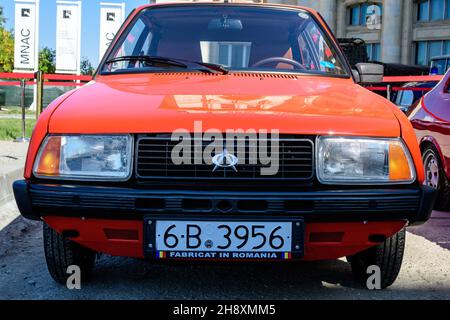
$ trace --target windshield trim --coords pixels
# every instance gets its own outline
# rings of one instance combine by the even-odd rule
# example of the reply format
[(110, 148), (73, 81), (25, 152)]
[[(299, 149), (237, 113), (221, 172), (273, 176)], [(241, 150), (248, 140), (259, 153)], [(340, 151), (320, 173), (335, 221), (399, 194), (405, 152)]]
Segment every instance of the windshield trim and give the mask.
[[(244, 7), (269, 8), (273, 10), (303, 12), (308, 14), (319, 27), (323, 29), (325, 37), (332, 46), (342, 65), (346, 74), (335, 74), (323, 72), (308, 72), (300, 71), (296, 72), (288, 71), (262, 70), (241, 70), (228, 68), (229, 73), (256, 73), (269, 74), (273, 73), (278, 74), (286, 74), (307, 75), (322, 76), (334, 78), (344, 78), (348, 79), (353, 78), (350, 66), (333, 33), (322, 17), (324, 24), (321, 23), (313, 13), (305, 9), (271, 4), (241, 3), (235, 3), (231, 4), (225, 3), (190, 3), (186, 4), (174, 3), (165, 3), (161, 4), (146, 6), (139, 10), (134, 9), (125, 20), (126, 24), (122, 25), (114, 40), (105, 53), (94, 75), (94, 79), (98, 75), (147, 73), (171, 73), (175, 70), (157, 70), (153, 71), (147, 70), (140, 70), (113, 72), (103, 71), (107, 61), (111, 53), (116, 50), (117, 46), (121, 42), (143, 13), (148, 10), (153, 10), (168, 7), (182, 7), (205, 6)], [(184, 69), (176, 72), (185, 72), (202, 71), (196, 70), (188, 70)], [(127, 21), (133, 13), (135, 13), (132, 19), (128, 23)]]
[(321, 72), (308, 72), (300, 71), (296, 72), (292, 71), (282, 71), (260, 70), (262, 71), (254, 70), (229, 70), (229, 74), (223, 74), (219, 73), (213, 74), (203, 72), (201, 69), (177, 69), (151, 70), (135, 69), (131, 69), (128, 71), (101, 72), (97, 75), (104, 76), (109, 76), (129, 74), (160, 74), (183, 73), (187, 74), (198, 73), (203, 73), (206, 75), (223, 76), (227, 76), (231, 74), (243, 74), (250, 73), (252, 74), (277, 75), (308, 76), (323, 77), (335, 78), (346, 79), (350, 79), (351, 77), (347, 75), (341, 74), (328, 74)]

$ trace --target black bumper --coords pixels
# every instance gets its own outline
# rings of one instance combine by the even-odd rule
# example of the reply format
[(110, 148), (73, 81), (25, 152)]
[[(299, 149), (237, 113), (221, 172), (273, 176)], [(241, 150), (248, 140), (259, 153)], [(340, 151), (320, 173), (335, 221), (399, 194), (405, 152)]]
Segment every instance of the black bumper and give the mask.
[(47, 215), (57, 216), (98, 218), (107, 219), (143, 219), (144, 215), (153, 214), (216, 215), (254, 215), (259, 218), (270, 216), (297, 216), (309, 221), (333, 222), (344, 221), (373, 221), (408, 220), (410, 224), (419, 224), (428, 220), (437, 194), (432, 188), (426, 186), (385, 189), (330, 190), (297, 192), (253, 192), (162, 190), (154, 190), (133, 188), (74, 185), (39, 184), (23, 180), (19, 180), (13, 183), (14, 194), (19, 210), (24, 217), (35, 220)]

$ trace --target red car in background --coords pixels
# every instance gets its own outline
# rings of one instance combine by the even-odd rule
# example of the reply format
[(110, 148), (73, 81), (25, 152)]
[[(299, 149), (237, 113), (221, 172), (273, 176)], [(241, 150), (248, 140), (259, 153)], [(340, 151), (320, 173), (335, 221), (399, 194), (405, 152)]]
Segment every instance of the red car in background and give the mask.
[(426, 94), (409, 113), (409, 118), (415, 130), (421, 148), (426, 177), (426, 184), (438, 189), (438, 198), (434, 208), (441, 210), (450, 210), (450, 69), (433, 90)]

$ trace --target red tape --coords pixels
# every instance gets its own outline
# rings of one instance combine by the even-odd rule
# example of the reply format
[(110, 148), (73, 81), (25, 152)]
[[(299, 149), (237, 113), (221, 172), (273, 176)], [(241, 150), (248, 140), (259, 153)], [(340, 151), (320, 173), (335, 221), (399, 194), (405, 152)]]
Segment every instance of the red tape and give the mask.
[(61, 74), (44, 74), (44, 79), (47, 80), (69, 80), (74, 81), (72, 80), (88, 81), (92, 80), (92, 76), (79, 75)]
[(406, 82), (421, 82), (436, 81), (440, 81), (443, 77), (442, 75), (430, 76), (429, 75), (423, 76), (419, 76), (415, 75), (417, 76), (387, 76), (383, 77), (383, 82)]
[(9, 79), (33, 79), (35, 78), (34, 73), (0, 73), (0, 78)]

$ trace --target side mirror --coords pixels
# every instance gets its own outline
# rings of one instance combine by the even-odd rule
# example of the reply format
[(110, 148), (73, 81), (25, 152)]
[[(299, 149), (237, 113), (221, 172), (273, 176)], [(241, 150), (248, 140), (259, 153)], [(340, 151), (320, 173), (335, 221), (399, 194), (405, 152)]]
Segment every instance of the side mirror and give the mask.
[(352, 71), (353, 77), (354, 78), (356, 83), (361, 83), (361, 81), (360, 76), (358, 71), (354, 69), (350, 70)]
[[(383, 65), (368, 63), (357, 63), (356, 66), (358, 77), (355, 77), (356, 80), (360, 80), (358, 82), (363, 84), (380, 83), (383, 81), (384, 70), (384, 66)], [(355, 71), (353, 71), (354, 73), (355, 75)]]

